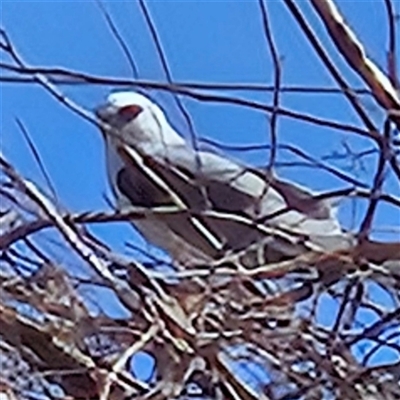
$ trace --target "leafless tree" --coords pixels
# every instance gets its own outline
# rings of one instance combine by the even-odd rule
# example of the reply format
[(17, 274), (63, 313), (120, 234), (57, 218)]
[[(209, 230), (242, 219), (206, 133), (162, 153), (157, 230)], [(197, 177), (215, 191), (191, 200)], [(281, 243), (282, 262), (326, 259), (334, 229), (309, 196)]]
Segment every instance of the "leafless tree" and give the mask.
[[(369, 58), (367, 50), (331, 0), (311, 0), (311, 4), (334, 45), (350, 68), (362, 79), (363, 87), (352, 88), (296, 1), (282, 0), (320, 59), (337, 84), (336, 88), (289, 87), (282, 79), (281, 61), (270, 24), (274, 17), (263, 0), (258, 1), (266, 41), (274, 66), (274, 81), (272, 85), (181, 83), (173, 81), (158, 33), (145, 2), (140, 0), (139, 4), (149, 27), (167, 78), (165, 82), (91, 75), (81, 71), (29, 65), (5, 30), (1, 31), (1, 49), (9, 61), (1, 61), (3, 85), (39, 85), (58, 102), (95, 125), (99, 124), (93, 114), (63, 94), (62, 86), (84, 84), (153, 89), (173, 93), (185, 118), (190, 119), (180, 99), (186, 97), (199, 101), (253, 108), (269, 114), (269, 143), (257, 147), (270, 149), (269, 172), (279, 164), (277, 153), (283, 149), (296, 157), (291, 166), (306, 165), (334, 175), (343, 182), (343, 189), (326, 192), (317, 197), (305, 194), (308, 204), (335, 197), (365, 199), (367, 206), (353, 244), (344, 250), (327, 252), (289, 232), (278, 232), (255, 221), (246, 221), (262, 233), (263, 239), (238, 252), (228, 252), (209, 264), (182, 268), (173, 261), (140, 263), (137, 259), (119, 254), (90, 232), (91, 224), (106, 224), (143, 218), (146, 213), (167, 213), (165, 210), (134, 208), (125, 212), (94, 210), (77, 214), (60, 209), (53, 196), (27, 179), (2, 155), (0, 161), (2, 171), (0, 229), (2, 302), (0, 306), (1, 362), (0, 399), (7, 399), (206, 399), (400, 399), (400, 241), (378, 241), (374, 236), (374, 220), (380, 203), (388, 204), (394, 215), (399, 215), (400, 199), (383, 189), (388, 170), (399, 185), (400, 171), (398, 160), (400, 117), (399, 83), (396, 73), (396, 17), (391, 0), (385, 0), (389, 33), (387, 65), (382, 68)], [(364, 137), (372, 146), (365, 151), (331, 155), (320, 159), (289, 143), (278, 141), (277, 118), (287, 118)], [(290, 91), (306, 92), (316, 96), (332, 91), (344, 98), (359, 117), (359, 123), (354, 125), (286, 108), (281, 105), (280, 94)], [(355, 174), (342, 171), (331, 163), (339, 157), (356, 162), (372, 153), (379, 155), (374, 174), (366, 185), (362, 185)], [(114, 317), (93, 308), (85, 287), (100, 295), (105, 292), (117, 299), (125, 311), (126, 317)], [(67, 264), (55, 259), (43, 247), (43, 231), (54, 233), (52, 245), (85, 267), (86, 275), (73, 274)], [(136, 354), (147, 354), (154, 364), (153, 374), (144, 380), (130, 365)], [(134, 72), (136, 67), (129, 49), (104, 5), (100, 3), (108, 26), (129, 59)], [(231, 94), (238, 89), (273, 93), (272, 104), (266, 104)], [(362, 100), (368, 95), (385, 116), (378, 123)], [(328, 329), (320, 320), (327, 311), (335, 314), (333, 326)], [(371, 359), (383, 350), (391, 354), (387, 362), (372, 363)], [(252, 148), (217, 143), (220, 148), (246, 151)], [(371, 324), (361, 322), (363, 312), (374, 316)], [(30, 144), (36, 160), (45, 172), (34, 143)], [(26, 126), (18, 119), (19, 128), (29, 137)], [(398, 234), (399, 222), (394, 219), (391, 229)], [(279, 244), (278, 250), (271, 251), (271, 240)], [(226, 217), (233, 219), (241, 217), (233, 214)], [(200, 139), (193, 135), (193, 144)]]

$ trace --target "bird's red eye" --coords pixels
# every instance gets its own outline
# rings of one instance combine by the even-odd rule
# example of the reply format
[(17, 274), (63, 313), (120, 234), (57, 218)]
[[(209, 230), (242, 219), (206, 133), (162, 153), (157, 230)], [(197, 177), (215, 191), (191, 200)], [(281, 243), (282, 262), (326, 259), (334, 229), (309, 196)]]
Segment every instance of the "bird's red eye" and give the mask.
[(118, 110), (118, 114), (126, 118), (132, 119), (137, 117), (143, 110), (143, 108), (137, 105), (130, 105), (122, 107)]

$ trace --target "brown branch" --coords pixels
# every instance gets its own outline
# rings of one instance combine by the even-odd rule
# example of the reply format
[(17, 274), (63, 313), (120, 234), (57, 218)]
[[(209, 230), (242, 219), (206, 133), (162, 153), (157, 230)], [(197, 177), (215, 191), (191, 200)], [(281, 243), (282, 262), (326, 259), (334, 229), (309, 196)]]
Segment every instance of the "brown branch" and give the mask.
[(387, 112), (392, 121), (394, 122), (400, 130), (400, 98), (391, 82), (375, 63), (367, 56), (364, 47), (355, 34), (345, 22), (340, 12), (332, 0), (312, 0), (312, 4), (318, 13), (336, 46), (348, 63), (359, 76), (364, 80), (371, 90), (377, 101)]

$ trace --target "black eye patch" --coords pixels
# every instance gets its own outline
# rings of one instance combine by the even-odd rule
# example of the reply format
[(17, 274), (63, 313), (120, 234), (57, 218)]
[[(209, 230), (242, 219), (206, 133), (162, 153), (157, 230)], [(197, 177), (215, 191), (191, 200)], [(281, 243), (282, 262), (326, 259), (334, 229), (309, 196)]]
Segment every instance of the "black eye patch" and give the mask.
[(143, 110), (143, 108), (137, 105), (129, 105), (127, 106), (121, 107), (118, 111), (118, 115), (124, 118), (129, 119), (133, 119), (137, 117)]

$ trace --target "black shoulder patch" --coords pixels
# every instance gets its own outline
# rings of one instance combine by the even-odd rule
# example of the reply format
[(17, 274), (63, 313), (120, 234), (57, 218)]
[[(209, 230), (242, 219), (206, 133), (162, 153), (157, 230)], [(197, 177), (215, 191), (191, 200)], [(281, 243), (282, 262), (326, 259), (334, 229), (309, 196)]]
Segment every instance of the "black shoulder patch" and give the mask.
[(124, 195), (131, 201), (132, 205), (151, 208), (157, 206), (170, 205), (171, 201), (168, 195), (164, 190), (160, 188), (138, 168), (128, 167), (130, 168), (124, 167), (118, 173), (116, 183), (119, 190)]

